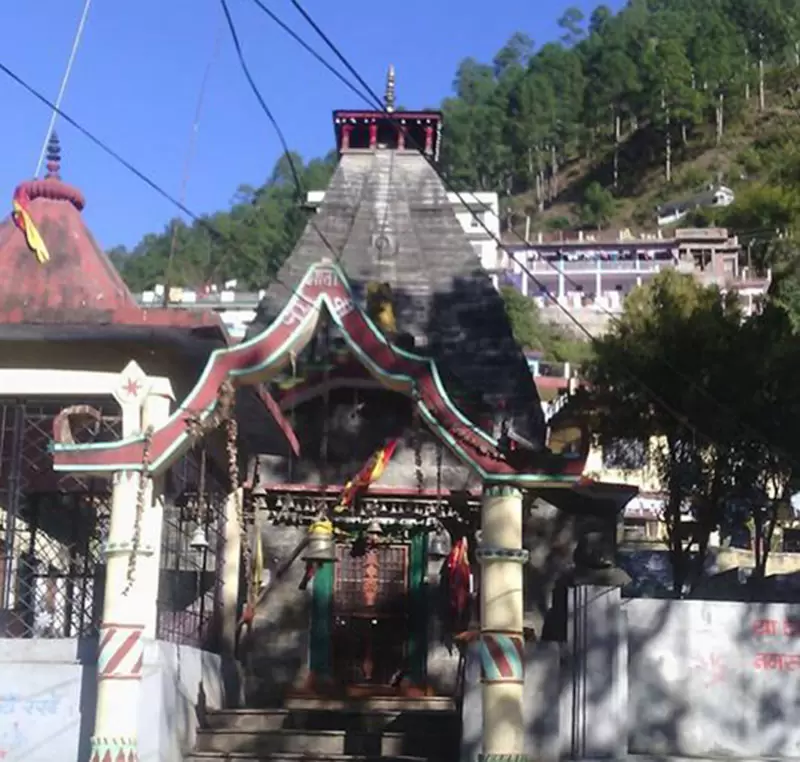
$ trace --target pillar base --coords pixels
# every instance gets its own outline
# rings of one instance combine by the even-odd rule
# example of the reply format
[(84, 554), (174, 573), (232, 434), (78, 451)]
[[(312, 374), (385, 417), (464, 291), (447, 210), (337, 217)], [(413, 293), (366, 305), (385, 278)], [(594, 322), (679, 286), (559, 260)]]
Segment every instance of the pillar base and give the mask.
[(136, 738), (107, 738), (91, 737), (91, 751), (90, 762), (138, 762), (138, 750)]

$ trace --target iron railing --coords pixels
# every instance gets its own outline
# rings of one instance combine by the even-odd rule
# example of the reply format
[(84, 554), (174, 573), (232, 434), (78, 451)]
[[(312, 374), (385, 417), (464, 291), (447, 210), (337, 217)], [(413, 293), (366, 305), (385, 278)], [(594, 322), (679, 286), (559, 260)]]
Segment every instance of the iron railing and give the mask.
[(168, 480), (161, 545), (160, 578), (158, 600), (157, 637), (165, 641), (216, 651), (219, 643), (219, 615), (221, 603), (221, 579), (224, 548), (225, 503), (227, 492), (222, 479), (214, 473), (200, 447), (186, 455), (173, 469)]
[[(33, 637), (56, 638), (87, 636), (96, 631), (101, 611), (104, 574), (102, 547), (110, 514), (111, 496), (108, 482), (81, 475), (60, 474), (53, 471), (50, 450), (54, 418), (71, 402), (66, 399), (0, 399), (0, 637)], [(110, 399), (86, 401), (101, 412), (100, 420), (75, 421), (72, 428), (76, 441), (105, 441), (120, 437), (121, 423), (118, 408)]]

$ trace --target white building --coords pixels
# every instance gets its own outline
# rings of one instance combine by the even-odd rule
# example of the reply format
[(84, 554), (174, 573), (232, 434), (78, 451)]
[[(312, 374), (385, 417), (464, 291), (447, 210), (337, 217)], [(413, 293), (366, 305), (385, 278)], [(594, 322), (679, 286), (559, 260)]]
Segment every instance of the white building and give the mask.
[(678, 222), (690, 212), (700, 208), (719, 207), (726, 207), (732, 204), (736, 198), (734, 192), (726, 186), (710, 186), (703, 192), (688, 198), (666, 203), (656, 208), (658, 227), (673, 225)]

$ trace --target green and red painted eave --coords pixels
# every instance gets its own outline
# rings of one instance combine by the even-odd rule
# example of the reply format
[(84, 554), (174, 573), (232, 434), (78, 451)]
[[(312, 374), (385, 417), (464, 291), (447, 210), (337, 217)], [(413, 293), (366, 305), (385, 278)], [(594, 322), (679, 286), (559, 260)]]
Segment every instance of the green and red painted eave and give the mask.
[[(163, 473), (190, 448), (189, 420), (205, 420), (214, 412), (221, 384), (229, 378), (236, 386), (268, 382), (298, 354), (313, 336), (323, 309), (340, 329), (351, 351), (384, 388), (408, 395), (433, 432), (465, 463), (473, 468), (484, 482), (525, 486), (572, 486), (581, 479), (588, 453), (588, 440), (578, 455), (550, 456), (540, 459), (534, 454), (529, 463), (521, 465), (518, 455), (511, 464), (495, 438), (465, 415), (446, 392), (434, 360), (392, 345), (364, 312), (356, 306), (349, 283), (338, 265), (325, 261), (312, 265), (276, 320), (260, 334), (235, 346), (214, 351), (195, 387), (164, 424), (151, 433), (148, 456), (150, 474)], [(74, 444), (60, 441), (61, 427), (54, 431), (53, 457), (55, 471), (107, 473), (123, 470), (142, 471), (145, 440), (142, 434), (111, 443)]]

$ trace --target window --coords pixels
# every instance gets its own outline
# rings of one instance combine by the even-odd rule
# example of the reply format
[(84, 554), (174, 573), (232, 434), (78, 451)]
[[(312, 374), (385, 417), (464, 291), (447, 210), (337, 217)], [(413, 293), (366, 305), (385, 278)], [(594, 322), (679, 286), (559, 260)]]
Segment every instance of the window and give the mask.
[(648, 539), (648, 523), (646, 519), (630, 518), (624, 519), (622, 539), (623, 542), (646, 542)]
[(783, 538), (783, 551), (786, 552), (795, 553), (800, 552), (800, 529), (792, 528), (784, 529)]
[(603, 467), (609, 469), (634, 470), (643, 468), (647, 461), (647, 448), (644, 442), (631, 439), (620, 439), (603, 446)]

